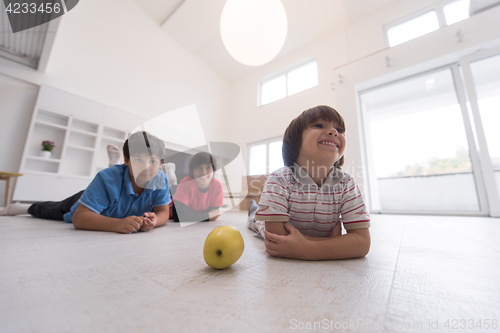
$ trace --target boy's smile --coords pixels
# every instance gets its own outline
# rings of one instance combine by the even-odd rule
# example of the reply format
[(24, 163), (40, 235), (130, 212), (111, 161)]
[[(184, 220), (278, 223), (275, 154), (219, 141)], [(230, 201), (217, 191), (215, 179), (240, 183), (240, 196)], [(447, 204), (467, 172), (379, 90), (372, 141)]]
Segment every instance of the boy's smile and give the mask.
[(336, 147), (334, 148), (339, 149), (340, 144), (339, 140), (338, 140), (331, 138), (326, 138), (322, 140), (318, 143), (325, 145), (331, 146), (332, 147)]
[(331, 166), (343, 156), (346, 144), (346, 140), (341, 127), (335, 122), (330, 122), (320, 119), (310, 124), (304, 131), (302, 135), (302, 144), (297, 161), (300, 166), (306, 161), (314, 161), (319, 164), (329, 165)]
[(201, 164), (193, 169), (193, 175), (199, 189), (203, 190), (208, 188), (213, 177), (213, 173), (214, 171), (211, 164)]

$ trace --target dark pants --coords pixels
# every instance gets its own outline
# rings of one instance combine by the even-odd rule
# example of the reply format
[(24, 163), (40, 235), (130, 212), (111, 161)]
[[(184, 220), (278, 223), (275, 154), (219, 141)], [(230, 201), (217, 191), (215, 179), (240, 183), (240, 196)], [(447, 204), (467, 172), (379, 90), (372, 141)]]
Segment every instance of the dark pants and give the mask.
[[(172, 218), (174, 221), (175, 222), (180, 222), (175, 203), (175, 201), (172, 206), (171, 204), (172, 214)], [(170, 186), (169, 190), (170, 190), (171, 199), (173, 200), (178, 185), (177, 184), (175, 185)], [(188, 215), (187, 213), (188, 209), (187, 207), (184, 207), (184, 217), (185, 219)], [(209, 221), (209, 219), (205, 219), (201, 221), (204, 222)], [(181, 206), (184, 204), (180, 204)]]
[[(178, 215), (177, 211), (175, 207), (175, 201), (174, 203), (171, 207), (172, 211), (172, 218), (174, 221), (175, 222), (181, 222), (178, 216)], [(208, 222), (209, 220), (210, 219), (205, 219), (201, 221), (199, 222)], [(188, 221), (190, 222), (194, 222), (195, 221)], [(186, 216), (183, 217), (186, 218)], [(189, 218), (187, 219), (189, 220)], [(183, 222), (185, 222), (184, 220)]]
[[(179, 220), (177, 212), (175, 208), (175, 204), (172, 204), (170, 207), (172, 211), (172, 218), (174, 221), (175, 222), (179, 222)], [(169, 187), (169, 188), (171, 199), (172, 201), (175, 194), (178, 184), (176, 184)]]
[(76, 203), (79, 199), (84, 191), (81, 191), (76, 194), (62, 201), (55, 202), (53, 201), (39, 202), (35, 203), (28, 208), (28, 213), (38, 218), (54, 220), (59, 220), (63, 221), (64, 214), (68, 213), (75, 202)]

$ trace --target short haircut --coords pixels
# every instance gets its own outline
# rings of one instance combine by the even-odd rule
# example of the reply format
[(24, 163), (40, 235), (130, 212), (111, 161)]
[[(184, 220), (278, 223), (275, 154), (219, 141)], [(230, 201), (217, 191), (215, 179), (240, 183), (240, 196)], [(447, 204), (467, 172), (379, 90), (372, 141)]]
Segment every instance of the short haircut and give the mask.
[(194, 178), (193, 172), (195, 168), (203, 164), (207, 164), (207, 165), (211, 164), (214, 171), (215, 171), (217, 167), (217, 163), (215, 158), (210, 154), (206, 152), (199, 152), (192, 157), (189, 163), (189, 176), (190, 176)]
[(166, 154), (164, 142), (155, 136), (149, 133), (144, 131), (139, 131), (141, 132), (136, 132), (130, 135), (123, 145), (123, 154), (125, 161), (130, 160), (130, 155), (145, 154), (150, 155), (156, 155), (160, 159), (164, 159)]
[[(302, 112), (299, 116), (291, 121), (285, 132), (283, 139), (282, 154), (285, 166), (293, 166), (294, 162), (296, 162), (299, 155), (302, 143), (302, 136), (305, 129), (314, 122), (321, 119), (322, 120), (330, 122), (336, 122), (341, 128), (344, 133), (345, 131), (345, 122), (341, 115), (332, 107), (324, 105), (320, 105)], [(344, 155), (333, 164), (340, 169), (344, 162)]]

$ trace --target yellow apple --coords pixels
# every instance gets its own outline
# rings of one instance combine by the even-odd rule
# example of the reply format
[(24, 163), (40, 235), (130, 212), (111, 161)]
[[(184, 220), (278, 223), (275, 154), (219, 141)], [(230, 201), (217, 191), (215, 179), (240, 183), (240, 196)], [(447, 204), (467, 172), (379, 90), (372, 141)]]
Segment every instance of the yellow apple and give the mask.
[(239, 260), (244, 250), (244, 241), (238, 229), (232, 226), (224, 225), (225, 226), (220, 226), (212, 230), (207, 237), (203, 249), (203, 254), (205, 262), (211, 267), (217, 269), (225, 269)]

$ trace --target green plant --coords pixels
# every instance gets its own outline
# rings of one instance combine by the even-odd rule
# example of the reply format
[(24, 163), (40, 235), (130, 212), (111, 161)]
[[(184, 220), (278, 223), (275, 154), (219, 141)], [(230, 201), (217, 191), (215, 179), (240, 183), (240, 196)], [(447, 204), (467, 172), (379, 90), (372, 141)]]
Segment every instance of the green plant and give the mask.
[(42, 151), (47, 151), (51, 152), (52, 150), (55, 146), (54, 142), (46, 140), (47, 141), (42, 141)]

